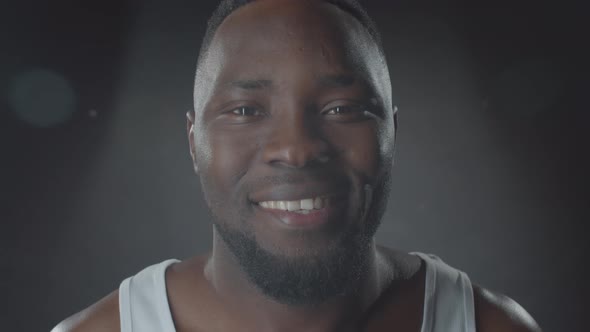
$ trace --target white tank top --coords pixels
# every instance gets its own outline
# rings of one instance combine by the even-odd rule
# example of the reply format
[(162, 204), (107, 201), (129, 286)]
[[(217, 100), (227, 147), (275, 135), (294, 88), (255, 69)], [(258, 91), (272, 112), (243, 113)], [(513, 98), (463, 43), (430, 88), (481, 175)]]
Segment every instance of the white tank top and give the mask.
[[(475, 332), (475, 325), (473, 295), (472, 286), (470, 280), (466, 274), (446, 264), (438, 256), (414, 252), (413, 254), (422, 258), (426, 264), (425, 288), (423, 318), (421, 332)], [(119, 287), (119, 304), (121, 332), (175, 332), (175, 328), (169, 307), (166, 290), (165, 277), (166, 268), (179, 260), (170, 259), (148, 267), (137, 274), (124, 280)]]

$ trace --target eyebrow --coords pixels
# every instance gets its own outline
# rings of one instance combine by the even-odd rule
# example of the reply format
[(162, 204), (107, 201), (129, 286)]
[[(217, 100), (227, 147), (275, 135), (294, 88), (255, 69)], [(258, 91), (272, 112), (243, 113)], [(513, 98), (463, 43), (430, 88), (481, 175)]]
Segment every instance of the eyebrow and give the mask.
[(261, 79), (255, 79), (253, 80), (239, 80), (233, 81), (228, 84), (229, 86), (246, 90), (258, 90), (264, 88), (270, 87), (272, 85), (272, 81), (271, 80)]
[(318, 80), (321, 85), (327, 87), (331, 87), (335, 88), (346, 87), (353, 85), (356, 81), (355, 77), (351, 75), (341, 74), (335, 75), (329, 75), (321, 76)]
[[(354, 76), (345, 74), (338, 74), (334, 75), (326, 75), (322, 76), (317, 79), (320, 85), (326, 87), (332, 88), (336, 88), (347, 87), (352, 85), (356, 82), (356, 78)], [(258, 90), (270, 87), (273, 85), (273, 81), (268, 79), (251, 79), (247, 80), (236, 80), (230, 82), (226, 85), (231, 88), (237, 88), (247, 90)]]

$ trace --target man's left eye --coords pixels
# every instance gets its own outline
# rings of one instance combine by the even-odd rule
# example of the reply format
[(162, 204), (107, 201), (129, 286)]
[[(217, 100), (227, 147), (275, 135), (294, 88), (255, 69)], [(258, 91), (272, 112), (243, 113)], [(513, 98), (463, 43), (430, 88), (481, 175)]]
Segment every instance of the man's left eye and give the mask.
[(363, 120), (372, 118), (373, 113), (366, 107), (362, 105), (340, 105), (338, 106), (332, 107), (322, 112), (322, 114), (333, 117), (337, 120)]
[(359, 107), (343, 106), (336, 106), (326, 111), (324, 114), (333, 115), (345, 114), (350, 113), (359, 112), (363, 112), (364, 110), (363, 109)]

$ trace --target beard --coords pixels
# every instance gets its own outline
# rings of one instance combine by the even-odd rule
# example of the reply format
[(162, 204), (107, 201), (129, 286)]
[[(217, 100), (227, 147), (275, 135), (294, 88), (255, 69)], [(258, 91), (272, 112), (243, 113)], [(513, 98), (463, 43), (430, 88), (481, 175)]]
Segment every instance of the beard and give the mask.
[(250, 281), (266, 296), (280, 303), (293, 306), (317, 305), (330, 299), (354, 293), (369, 268), (369, 260), (371, 252), (372, 236), (363, 232), (349, 231), (333, 246), (323, 251), (294, 257), (283, 254), (270, 252), (259, 245), (255, 239), (239, 231), (231, 229), (216, 221), (215, 229), (232, 253)]
[[(310, 250), (299, 255), (290, 255), (276, 247), (272, 251), (263, 247), (257, 240), (255, 235), (246, 229), (234, 228), (214, 211), (228, 211), (224, 205), (225, 199), (212, 199), (214, 208), (210, 210), (215, 230), (234, 257), (249, 280), (264, 295), (279, 303), (292, 306), (314, 306), (335, 298), (353, 294), (361, 290), (359, 286), (373, 266), (374, 236), (379, 226), (386, 207), (391, 181), (390, 175), (388, 172), (373, 189), (373, 198), (368, 206), (364, 208), (363, 218), (349, 227), (345, 228), (329, 246), (322, 250)], [(239, 225), (245, 225), (251, 213), (246, 207), (237, 210), (231, 218), (237, 220)]]

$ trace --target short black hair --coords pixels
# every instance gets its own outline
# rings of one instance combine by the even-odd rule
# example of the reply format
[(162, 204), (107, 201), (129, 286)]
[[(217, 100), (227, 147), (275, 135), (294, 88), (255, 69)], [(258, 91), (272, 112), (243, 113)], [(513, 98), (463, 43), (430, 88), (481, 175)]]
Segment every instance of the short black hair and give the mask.
[[(205, 55), (208, 50), (214, 35), (218, 28), (227, 17), (233, 12), (243, 6), (256, 1), (257, 0), (222, 0), (208, 21), (205, 35), (199, 53), (197, 64), (198, 69)], [(354, 0), (323, 0), (323, 2), (329, 3), (348, 13), (358, 20), (367, 31), (376, 44), (381, 55), (384, 56), (384, 52), (380, 36), (375, 23), (358, 1)]]

